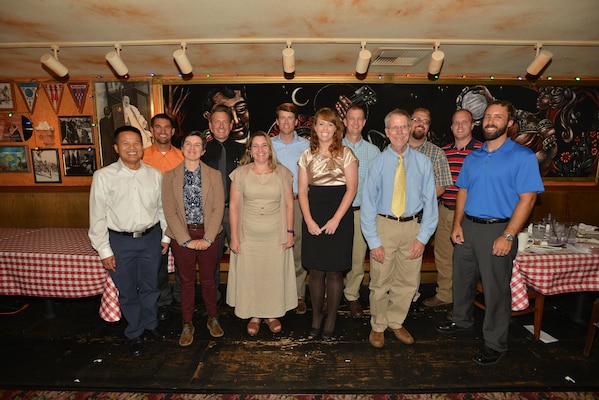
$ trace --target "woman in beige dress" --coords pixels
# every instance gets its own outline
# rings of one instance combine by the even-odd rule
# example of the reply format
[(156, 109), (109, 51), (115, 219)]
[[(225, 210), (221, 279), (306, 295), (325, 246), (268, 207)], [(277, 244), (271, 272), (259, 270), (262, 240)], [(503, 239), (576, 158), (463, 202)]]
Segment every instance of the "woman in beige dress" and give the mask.
[(280, 332), (282, 327), (278, 318), (283, 316), (288, 311), (297, 307), (297, 298), (293, 257), (293, 208), (292, 173), (276, 161), (270, 138), (263, 130), (252, 134), (246, 146), (246, 151), (238, 167), (230, 174), (231, 184), (229, 207), (231, 231), (230, 248), (231, 252), (227, 291), (227, 303), (235, 309), (235, 314), (242, 319), (251, 318), (247, 326), (247, 333), (253, 336), (258, 333), (262, 318), (272, 333)]

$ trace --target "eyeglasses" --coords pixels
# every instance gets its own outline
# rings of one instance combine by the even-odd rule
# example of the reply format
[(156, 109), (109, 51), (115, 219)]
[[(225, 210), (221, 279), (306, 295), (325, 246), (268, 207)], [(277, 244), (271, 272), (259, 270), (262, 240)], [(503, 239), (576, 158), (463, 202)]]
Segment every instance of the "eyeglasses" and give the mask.
[(416, 123), (421, 123), (425, 125), (430, 125), (431, 121), (428, 119), (422, 119), (417, 117), (415, 118), (411, 118), (411, 122), (412, 121)]
[(407, 125), (402, 125), (400, 126), (392, 126), (388, 128), (386, 128), (390, 130), (391, 131), (399, 131), (397, 130), (405, 131), (409, 130), (410, 127)]

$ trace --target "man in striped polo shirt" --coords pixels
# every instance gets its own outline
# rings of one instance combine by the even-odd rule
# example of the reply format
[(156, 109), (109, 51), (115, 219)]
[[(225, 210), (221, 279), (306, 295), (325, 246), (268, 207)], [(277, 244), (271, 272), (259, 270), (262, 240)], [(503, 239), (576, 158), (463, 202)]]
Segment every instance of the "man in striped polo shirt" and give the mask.
[(456, 199), (458, 189), (455, 184), (466, 156), (475, 149), (482, 147), (482, 142), (473, 138), (472, 131), (474, 126), (472, 113), (464, 108), (453, 113), (451, 129), (455, 141), (441, 148), (447, 157), (452, 177), (453, 184), (446, 188), (439, 201), (439, 220), (434, 241), (434, 249), (435, 263), (437, 270), (437, 290), (436, 295), (423, 300), (424, 306), (433, 307), (452, 303), (453, 299), (452, 291), (453, 263), (453, 244), (450, 237), (452, 229)]

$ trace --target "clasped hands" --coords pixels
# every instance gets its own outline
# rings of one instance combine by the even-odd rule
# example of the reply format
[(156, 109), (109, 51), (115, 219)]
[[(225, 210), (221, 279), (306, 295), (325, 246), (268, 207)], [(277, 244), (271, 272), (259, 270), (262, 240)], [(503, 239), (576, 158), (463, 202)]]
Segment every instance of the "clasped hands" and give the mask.
[(329, 219), (325, 225), (321, 227), (314, 221), (306, 222), (307, 227), (310, 234), (317, 236), (323, 233), (331, 235), (335, 233), (339, 225), (339, 221), (333, 219)]

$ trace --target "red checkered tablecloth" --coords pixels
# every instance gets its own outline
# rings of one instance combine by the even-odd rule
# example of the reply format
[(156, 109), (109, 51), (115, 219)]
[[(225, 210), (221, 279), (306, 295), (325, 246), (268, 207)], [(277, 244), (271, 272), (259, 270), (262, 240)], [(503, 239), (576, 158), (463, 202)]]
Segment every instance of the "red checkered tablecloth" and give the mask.
[(572, 252), (568, 250), (561, 251), (548, 254), (542, 254), (519, 252), (514, 262), (511, 282), (512, 300), (512, 310), (517, 311), (526, 309), (529, 305), (527, 293), (527, 285), (543, 295), (552, 295), (572, 292), (599, 291), (599, 254), (593, 253)]
[[(0, 228), (0, 294), (7, 295), (65, 298), (80, 298), (103, 294), (99, 314), (105, 321), (114, 322), (120, 320), (121, 316), (117, 290), (108, 272), (104, 269), (97, 253), (92, 247), (88, 237), (88, 230), (84, 228), (44, 228), (40, 229)], [(169, 271), (174, 271), (174, 258), (169, 254)]]

